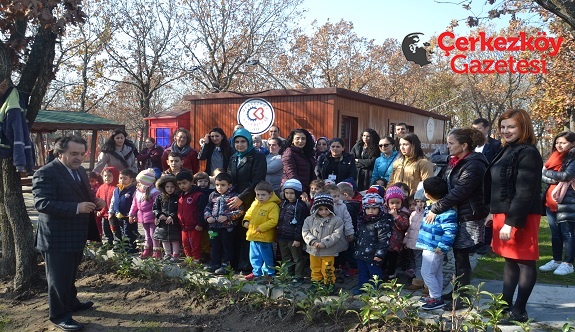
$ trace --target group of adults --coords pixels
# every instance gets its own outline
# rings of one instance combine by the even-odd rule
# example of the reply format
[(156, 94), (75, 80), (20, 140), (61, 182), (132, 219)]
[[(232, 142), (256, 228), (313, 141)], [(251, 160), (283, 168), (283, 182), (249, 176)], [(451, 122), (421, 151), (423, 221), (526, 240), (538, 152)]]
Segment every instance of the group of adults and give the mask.
[[(529, 115), (523, 110), (515, 109), (503, 113), (496, 123), (502, 142), (490, 138), (490, 123), (484, 119), (477, 119), (470, 128), (452, 129), (447, 138), (447, 153), (443, 155), (446, 166), (441, 175), (448, 183), (450, 193), (429, 208), (426, 221), (431, 222), (434, 216), (454, 207), (458, 210), (459, 227), (454, 246), (456, 270), (460, 285), (469, 284), (471, 279), (469, 255), (484, 241), (485, 225), (492, 226), (492, 250), (505, 258), (503, 298), (509, 305), (510, 320), (527, 321), (526, 304), (536, 280), (536, 261), (538, 257), (538, 229), (542, 208), (539, 182), (534, 180), (542, 177), (543, 162), (535, 143), (535, 136)], [(124, 130), (116, 130), (105, 143), (94, 171), (98, 172), (105, 166), (138, 170), (138, 163), (163, 169), (167, 168), (165, 161), (169, 152), (178, 152), (182, 156), (183, 167), (195, 173), (199, 171), (199, 160), (206, 160), (204, 171), (211, 175), (219, 167), (232, 174), (234, 188), (239, 195), (228, 202), (231, 208), (242, 206), (247, 210), (255, 198), (254, 189), (258, 182), (268, 179), (277, 191), (285, 180), (295, 178), (301, 182), (304, 196), (308, 194), (311, 181), (317, 178), (336, 182), (347, 181), (357, 184), (357, 191), (366, 190), (375, 180), (384, 179), (390, 184), (405, 182), (413, 195), (423, 180), (434, 175), (434, 164), (424, 155), (419, 137), (409, 132), (406, 124), (398, 124), (395, 131), (396, 137), (380, 137), (374, 129), (366, 128), (348, 154), (344, 139), (320, 137), (316, 142), (310, 132), (301, 128), (292, 130), (286, 139), (281, 138), (279, 128), (274, 126), (270, 138), (264, 143), (270, 154), (264, 155), (254, 147), (251, 133), (244, 128), (236, 127), (230, 139), (221, 128), (213, 128), (203, 138), (199, 153), (191, 147), (192, 135), (187, 129), (177, 129), (172, 144), (164, 151), (150, 138), (146, 138), (146, 147), (139, 154)], [(83, 188), (77, 190), (82, 194), (65, 196), (66, 205), (59, 205), (62, 198), (59, 194), (69, 192), (76, 170), (84, 171), (80, 164), (87, 147), (84, 140), (68, 136), (57, 143), (57, 159), (39, 170), (34, 177), (35, 203), (39, 213), (38, 247), (45, 257), (49, 288), (50, 318), (54, 323), (69, 327), (78, 326), (71, 316), (73, 311), (89, 308), (93, 304), (80, 302), (76, 297), (74, 278), (86, 237), (87, 214), (103, 204)], [(571, 150), (575, 142), (575, 133), (562, 133), (555, 138), (553, 152), (544, 169), (544, 175), (556, 190), (548, 190), (546, 196), (547, 213), (553, 236), (553, 260), (547, 268), (558, 269), (565, 264), (573, 268), (573, 227), (575, 220), (575, 192), (569, 183), (575, 176), (575, 153)], [(248, 248), (246, 243), (236, 264), (237, 270), (249, 270)], [(562, 241), (566, 244), (565, 261), (561, 256)], [(84, 188), (88, 181), (83, 174), (79, 182)], [(75, 230), (74, 239), (67, 239), (70, 230)], [(557, 205), (549, 202), (561, 195)], [(517, 288), (517, 298), (513, 302), (513, 294)], [(70, 246), (62, 247), (67, 240)]]

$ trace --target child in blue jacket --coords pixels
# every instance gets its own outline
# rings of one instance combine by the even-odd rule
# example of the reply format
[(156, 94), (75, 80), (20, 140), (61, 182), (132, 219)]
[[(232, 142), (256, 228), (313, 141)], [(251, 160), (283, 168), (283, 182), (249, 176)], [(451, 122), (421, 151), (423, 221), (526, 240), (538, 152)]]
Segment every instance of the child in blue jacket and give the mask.
[[(442, 268), (444, 255), (448, 253), (455, 239), (458, 227), (456, 211), (452, 208), (443, 213), (437, 215), (434, 220), (430, 223), (423, 222), (420, 229), (417, 240), (416, 247), (422, 249), (422, 262), (421, 273), (425, 283), (429, 289), (429, 298), (425, 299), (422, 309), (427, 310), (432, 310), (442, 308), (445, 304), (441, 297), (443, 286), (443, 272)], [(438, 177), (431, 177), (426, 179), (423, 183), (425, 197), (433, 203), (438, 201), (448, 193), (448, 186), (446, 181)], [(427, 215), (430, 204), (425, 208), (425, 215)]]

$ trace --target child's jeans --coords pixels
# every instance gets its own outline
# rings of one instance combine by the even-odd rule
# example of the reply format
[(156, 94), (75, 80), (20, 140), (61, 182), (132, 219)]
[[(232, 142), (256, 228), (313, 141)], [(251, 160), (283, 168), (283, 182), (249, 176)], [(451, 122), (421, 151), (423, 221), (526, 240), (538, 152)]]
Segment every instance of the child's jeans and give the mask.
[(112, 231), (110, 226), (109, 219), (107, 218), (102, 218), (102, 227), (104, 236), (104, 240), (110, 245), (113, 245), (114, 239), (114, 235)]
[(421, 272), (425, 283), (429, 289), (429, 293), (431, 298), (440, 299), (443, 288), (443, 260), (444, 254), (435, 252), (427, 250), (423, 250), (422, 255), (422, 263)]
[(201, 238), (202, 232), (194, 229), (188, 231), (182, 230), (182, 243), (184, 248), (184, 252), (187, 257), (193, 257), (194, 261), (199, 261), (202, 255)]
[(363, 286), (363, 284), (370, 282), (373, 277), (377, 275), (379, 279), (377, 280), (382, 281), (382, 277), (383, 275), (381, 267), (374, 261), (369, 262), (364, 260), (357, 259), (356, 261), (358, 269), (358, 281), (357, 290), (360, 290)]
[(249, 251), (250, 262), (252, 266), (252, 273), (257, 277), (264, 275), (268, 275), (273, 276), (275, 273), (275, 264), (273, 252), (273, 244), (271, 243), (254, 241), (250, 241), (250, 253)]
[(219, 266), (223, 263), (228, 265), (232, 261), (234, 252), (234, 227), (228, 228), (214, 228), (209, 230), (208, 232), (210, 240), (211, 254), (211, 266)]
[(321, 256), (323, 257), (314, 256), (310, 254), (309, 256), (310, 260), (311, 278), (312, 281), (320, 282), (322, 281), (326, 284), (335, 284), (335, 270), (334, 266), (335, 256)]
[(145, 238), (146, 248), (159, 248), (160, 246), (160, 242), (154, 239), (153, 236), (154, 232), (156, 228), (156, 226), (153, 222), (151, 223), (144, 223), (142, 224), (145, 232)]
[(305, 269), (303, 254), (303, 247), (304, 243), (302, 240), (299, 247), (294, 247), (293, 244), (294, 241), (287, 241), (279, 240), (278, 244), (281, 254), (283, 261), (291, 261), (295, 264), (295, 268), (290, 266), (290, 274), (298, 278), (303, 278)]

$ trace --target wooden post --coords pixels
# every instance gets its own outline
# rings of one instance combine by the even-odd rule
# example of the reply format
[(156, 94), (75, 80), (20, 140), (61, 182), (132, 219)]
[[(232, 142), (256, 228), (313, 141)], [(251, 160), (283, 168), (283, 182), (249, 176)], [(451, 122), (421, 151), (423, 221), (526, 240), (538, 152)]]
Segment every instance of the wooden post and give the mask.
[(97, 130), (93, 130), (92, 133), (91, 143), (90, 152), (90, 164), (89, 169), (91, 172), (94, 168), (95, 164), (95, 156), (97, 144)]

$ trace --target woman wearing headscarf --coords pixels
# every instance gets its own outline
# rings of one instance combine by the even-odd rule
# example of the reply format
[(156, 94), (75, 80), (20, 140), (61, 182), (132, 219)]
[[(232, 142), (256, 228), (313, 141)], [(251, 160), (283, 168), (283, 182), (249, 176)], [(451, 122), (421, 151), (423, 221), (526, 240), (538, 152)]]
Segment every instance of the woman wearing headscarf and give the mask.
[[(267, 165), (265, 155), (253, 148), (252, 136), (250, 132), (244, 128), (240, 128), (234, 132), (232, 139), (236, 153), (231, 156), (228, 166), (228, 172), (232, 177), (232, 183), (238, 195), (228, 202), (229, 207), (234, 210), (243, 205), (244, 211), (247, 211), (255, 199), (255, 187), (259, 182), (264, 181), (267, 173)], [(249, 258), (249, 243), (246, 239), (246, 229), (238, 222), (236, 234), (236, 256), (232, 265), (235, 269), (249, 274), (251, 271), (251, 266)]]
[(128, 168), (138, 174), (138, 169), (136, 157), (138, 154), (136, 147), (131, 141), (127, 139), (128, 135), (123, 129), (115, 129), (112, 134), (104, 144), (102, 147), (98, 160), (93, 170), (96, 174), (100, 174), (100, 173), (104, 167), (109, 166), (115, 167), (119, 171)]
[(366, 128), (362, 133), (362, 135), (352, 149), (350, 154), (354, 155), (358, 172), (358, 191), (362, 191), (367, 189), (371, 186), (372, 173), (374, 168), (375, 160), (380, 156), (380, 152), (378, 148), (378, 144), (380, 140), (380, 137), (376, 131), (370, 128)]

